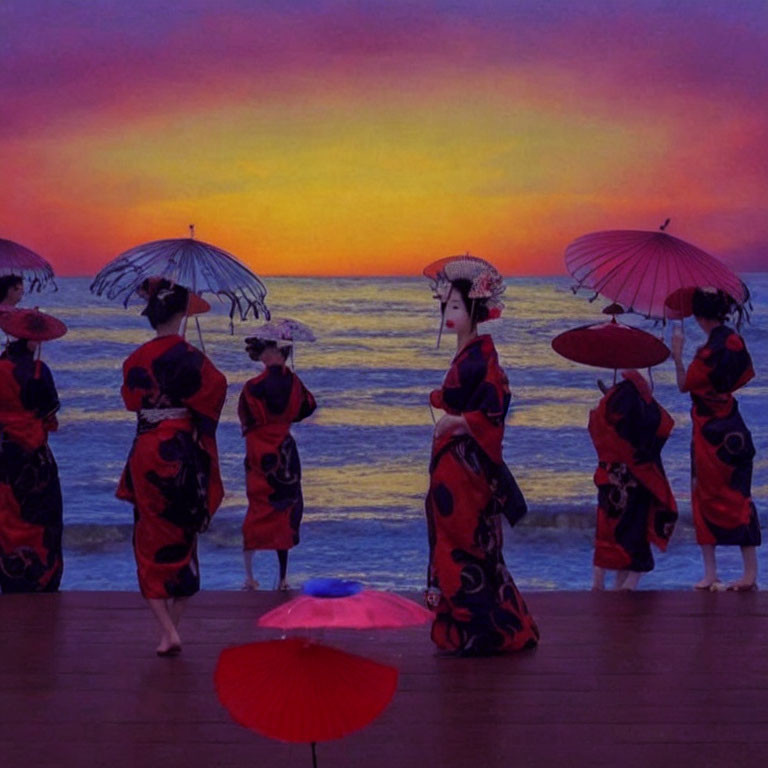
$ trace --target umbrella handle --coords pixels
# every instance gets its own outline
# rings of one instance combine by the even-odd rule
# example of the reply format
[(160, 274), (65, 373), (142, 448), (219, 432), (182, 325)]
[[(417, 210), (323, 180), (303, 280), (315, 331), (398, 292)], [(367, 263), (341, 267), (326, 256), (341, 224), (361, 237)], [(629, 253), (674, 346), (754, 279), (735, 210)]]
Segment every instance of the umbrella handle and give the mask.
[(312, 759), (313, 763), (313, 768), (317, 768), (316, 742), (312, 741), (311, 744)]
[(203, 353), (206, 354), (206, 352), (202, 334), (200, 325), (199, 320), (196, 315), (195, 320), (196, 326), (201, 347)]

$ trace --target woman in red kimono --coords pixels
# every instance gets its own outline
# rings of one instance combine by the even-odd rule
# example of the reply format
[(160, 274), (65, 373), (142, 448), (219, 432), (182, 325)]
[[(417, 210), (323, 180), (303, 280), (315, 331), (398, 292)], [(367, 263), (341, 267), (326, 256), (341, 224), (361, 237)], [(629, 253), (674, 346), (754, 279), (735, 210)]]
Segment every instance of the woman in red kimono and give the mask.
[(478, 335), (477, 324), (500, 314), (502, 304), (497, 300), (503, 290), (503, 279), (489, 263), (470, 257), (459, 257), (430, 266), (424, 273), (434, 281), (446, 329), (457, 334), (457, 351), (441, 388), (430, 393), (430, 404), (447, 412), (435, 425), (430, 468), (430, 484), (425, 504), (430, 549), (427, 600), (436, 613), (430, 637), (440, 649), (467, 655), (483, 655), (520, 650), (538, 645), (539, 630), (506, 567), (502, 553), (501, 515), (505, 515), (512, 526), (527, 512), (524, 499), (501, 454), (504, 425), (511, 393), (490, 335)]
[[(0, 314), (0, 328), (19, 340), (11, 342), (0, 357), (0, 589), (4, 592), (53, 592), (58, 590), (63, 570), (62, 549), (62, 500), (57, 465), (48, 444), (48, 433), (57, 429), (58, 396), (49, 367), (33, 357), (39, 342), (62, 335), (57, 329), (47, 334), (46, 329), (52, 319), (32, 309)], [(26, 333), (23, 326), (26, 319), (38, 326), (33, 334)], [(65, 331), (63, 322), (55, 321)], [(34, 341), (25, 337), (33, 335)]]
[(598, 406), (590, 412), (589, 431), (600, 462), (593, 478), (598, 490), (598, 502), (595, 544), (593, 589), (605, 589), (605, 569), (616, 571), (616, 589), (636, 589), (642, 573), (651, 571), (655, 567), (650, 543), (665, 551), (678, 516), (676, 503), (662, 465), (661, 451), (674, 425), (673, 418), (653, 399), (649, 385), (637, 370), (622, 372), (623, 380), (606, 391)]
[(690, 392), (692, 403), (692, 506), (697, 542), (701, 547), (704, 565), (704, 578), (694, 587), (713, 590), (719, 588), (715, 555), (715, 545), (740, 546), (743, 560), (743, 576), (727, 588), (736, 591), (751, 591), (757, 589), (757, 563), (756, 548), (762, 541), (756, 509), (751, 497), (751, 479), (755, 451), (751, 435), (742, 418), (732, 393), (746, 384), (754, 375), (751, 358), (740, 335), (724, 324), (727, 317), (739, 307), (725, 292), (696, 289), (691, 298), (692, 312), (699, 325), (708, 336), (707, 342), (699, 348), (686, 373), (682, 362), (683, 336), (677, 333), (672, 339), (672, 349), (680, 392)]
[(208, 311), (208, 304), (188, 290), (165, 279), (152, 278), (143, 285), (149, 303), (144, 311), (157, 336), (137, 349), (123, 364), (124, 383), (121, 392), (127, 409), (138, 413), (137, 433), (116, 496), (134, 504), (134, 546), (140, 590), (160, 625), (161, 635), (156, 654), (163, 656), (175, 655), (182, 651), (178, 625), (186, 600), (199, 590), (200, 580), (197, 553), (197, 533), (205, 529), (223, 497), (215, 434), (226, 394), (227, 380), (203, 353), (186, 342), (178, 332), (185, 315)]
[(277, 552), (279, 567), (279, 590), (289, 589), (286, 580), (288, 550), (299, 543), (299, 528), (303, 512), (300, 463), (296, 444), (290, 432), (291, 424), (305, 419), (317, 409), (315, 399), (299, 378), (285, 363), (292, 345), (254, 336), (246, 339), (246, 349), (252, 360), (262, 362), (265, 367), (262, 373), (246, 382), (240, 396), (238, 411), (243, 435), (246, 441), (246, 485), (249, 504), (242, 529), (246, 578), (244, 588), (257, 589), (259, 585), (253, 576), (252, 563), (255, 550), (271, 549)]

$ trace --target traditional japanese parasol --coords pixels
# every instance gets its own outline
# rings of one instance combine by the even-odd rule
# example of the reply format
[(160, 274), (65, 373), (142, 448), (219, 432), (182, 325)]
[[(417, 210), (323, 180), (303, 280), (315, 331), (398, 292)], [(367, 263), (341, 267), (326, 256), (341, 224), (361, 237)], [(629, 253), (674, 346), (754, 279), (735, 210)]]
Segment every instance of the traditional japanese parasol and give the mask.
[(253, 331), (250, 337), (246, 339), (246, 344), (251, 339), (267, 340), (276, 342), (278, 346), (288, 346), (297, 341), (315, 342), (316, 338), (311, 329), (306, 325), (296, 320), (288, 318), (274, 318), (260, 326)]
[(229, 316), (231, 322), (237, 312), (241, 320), (246, 320), (249, 315), (271, 317), (265, 303), (266, 288), (258, 276), (231, 254), (213, 245), (194, 239), (194, 226), (190, 224), (190, 237), (153, 241), (135, 247), (121, 254), (98, 273), (89, 288), (96, 295), (106, 294), (109, 299), (121, 298), (126, 308), (132, 295), (136, 294), (145, 278), (153, 276), (166, 277), (198, 294), (212, 293), (230, 302)]
[(562, 356), (572, 361), (592, 366), (611, 369), (628, 368), (648, 368), (666, 360), (670, 354), (669, 348), (659, 339), (648, 332), (619, 323), (613, 317), (609, 322), (583, 326), (561, 333), (551, 341), (552, 349)]
[[(719, 260), (700, 249), (663, 231), (614, 230), (590, 233), (576, 239), (565, 249), (565, 266), (577, 282), (573, 290), (587, 288), (595, 292), (593, 299), (599, 294), (619, 303), (631, 311), (656, 319), (673, 319), (680, 316), (664, 304), (667, 297), (680, 288), (709, 286), (722, 289), (742, 305), (750, 299), (748, 289), (738, 276)], [(659, 229), (667, 227), (668, 221)]]
[(35, 309), (15, 309), (0, 313), (0, 329), (10, 336), (20, 339), (40, 342), (59, 338), (67, 332), (67, 325), (53, 316)]
[(274, 341), (278, 347), (290, 347), (291, 366), (295, 366), (294, 355), (294, 344), (298, 341), (315, 342), (316, 338), (311, 329), (306, 325), (296, 320), (288, 318), (275, 318), (255, 329), (250, 336), (245, 339), (246, 347), (258, 341)]
[(15, 274), (27, 278), (29, 291), (39, 291), (49, 283), (56, 290), (53, 268), (45, 259), (29, 249), (10, 240), (0, 238), (0, 276)]
[(267, 737), (287, 742), (311, 743), (313, 764), (317, 766), (316, 743), (341, 738), (367, 725), (382, 713), (393, 697), (397, 687), (398, 673), (395, 668), (301, 638), (295, 637), (280, 640), (254, 643), (225, 649), (220, 655), (214, 674), (215, 687), (220, 701), (235, 721)]
[(416, 602), (392, 593), (364, 588), (361, 583), (325, 579), (308, 581), (303, 588), (304, 594), (285, 603), (258, 618), (257, 626), (281, 629), (310, 628), (351, 628), (355, 629), (396, 628), (421, 625), (431, 621), (434, 617), (431, 613)]

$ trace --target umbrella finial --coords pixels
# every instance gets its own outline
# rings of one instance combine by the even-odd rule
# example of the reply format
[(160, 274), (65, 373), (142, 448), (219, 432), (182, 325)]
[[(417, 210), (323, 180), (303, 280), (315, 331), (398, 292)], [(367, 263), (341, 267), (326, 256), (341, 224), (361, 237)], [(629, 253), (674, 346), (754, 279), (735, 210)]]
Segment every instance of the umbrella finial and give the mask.
[(671, 220), (670, 218), (666, 218), (665, 222), (662, 225), (661, 224), (659, 228), (661, 231), (665, 231)]
[(189, 224), (190, 238), (193, 239), (195, 235), (194, 232), (195, 225), (193, 224)]

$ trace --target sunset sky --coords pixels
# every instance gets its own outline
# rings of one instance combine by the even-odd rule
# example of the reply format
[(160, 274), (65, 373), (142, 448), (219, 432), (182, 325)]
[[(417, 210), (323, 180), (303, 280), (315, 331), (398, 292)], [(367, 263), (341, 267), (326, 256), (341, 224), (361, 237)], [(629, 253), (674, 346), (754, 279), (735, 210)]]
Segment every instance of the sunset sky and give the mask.
[(262, 274), (416, 274), (431, 260), (466, 250), (495, 262), (507, 275), (563, 273), (563, 250), (570, 240), (588, 231), (615, 228), (653, 229), (671, 216), (670, 233), (697, 244), (740, 270), (768, 270), (768, 7), (763, 0), (503, 0), (334, 2), (330, 0), (186, 0), (176, 3), (159, 0), (3, 0), (0, 14), (0, 237), (18, 241), (49, 259), (59, 274), (92, 274), (120, 252), (146, 240), (184, 236), (193, 222), (199, 238), (229, 250)]

